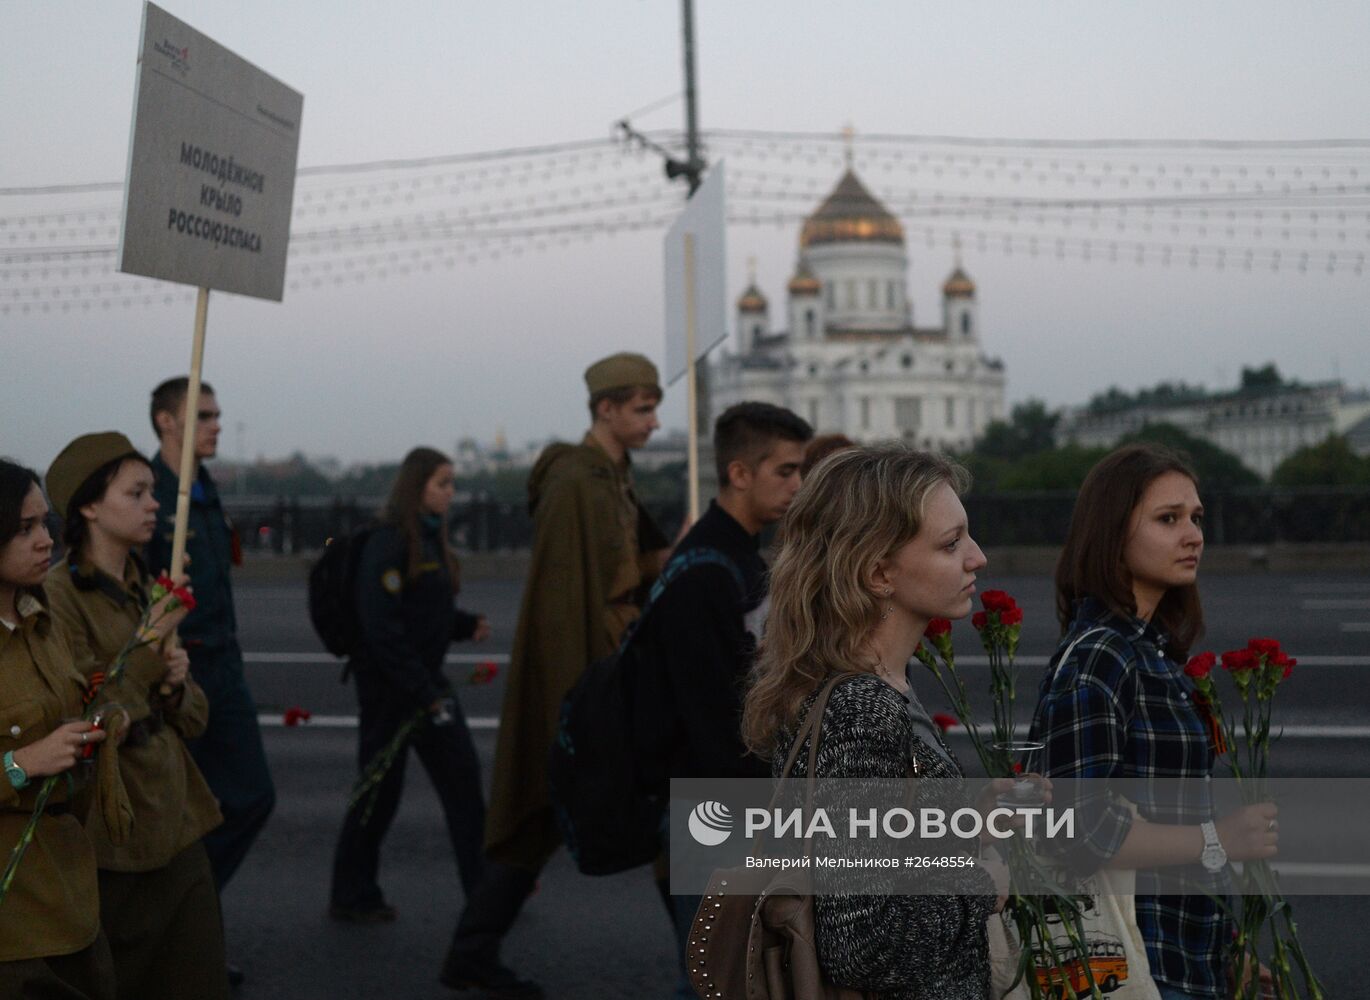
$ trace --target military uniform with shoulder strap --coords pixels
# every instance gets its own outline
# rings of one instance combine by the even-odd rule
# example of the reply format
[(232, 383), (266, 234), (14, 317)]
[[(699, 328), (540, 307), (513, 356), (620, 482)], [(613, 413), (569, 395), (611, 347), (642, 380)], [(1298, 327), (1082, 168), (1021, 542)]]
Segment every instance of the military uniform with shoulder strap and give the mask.
[[(630, 460), (616, 461), (588, 434), (580, 444), (554, 443), (543, 451), (530, 473), (527, 492), (534, 525), (533, 549), (515, 636), (498, 737), (484, 844), (491, 871), (462, 914), (445, 966), (443, 982), (460, 986), (466, 970), (495, 967), (499, 942), (516, 917), (541, 868), (561, 843), (548, 792), (547, 759), (563, 698), (589, 664), (614, 652), (626, 628), (638, 617), (647, 586), (655, 576), (669, 542), (639, 502), (633, 487)], [(591, 396), (606, 389), (658, 386), (658, 372), (646, 357), (621, 353), (594, 364), (585, 375)]]
[[(0, 903), (0, 1000), (24, 1000), (37, 996), (69, 997), (73, 1000), (114, 1000), (114, 968), (100, 924), (96, 853), (83, 825), (90, 796), (71, 797), (74, 783), (89, 779), (87, 766), (79, 763), (71, 782), (60, 777), (5, 898)], [(71, 648), (49, 613), (42, 589), (20, 592), (17, 623), (8, 620), (8, 611), (0, 619), (0, 754), (19, 750), (47, 736), (64, 721), (81, 716), (86, 681), (74, 666)], [(20, 790), (6, 777), (0, 777), (0, 858), (8, 860), (34, 810), (43, 779), (33, 778)], [(96, 752), (102, 759), (113, 751), (103, 745)]]
[[(204, 693), (190, 677), (181, 690), (166, 698), (158, 692), (166, 665), (152, 646), (131, 653), (123, 679), (101, 689), (101, 696), (128, 711), (132, 725), (120, 751), (122, 777), (133, 808), (133, 827), (127, 843), (114, 845), (97, 825), (90, 830), (98, 861), (102, 919), (116, 963), (120, 998), (193, 1000), (227, 996), (223, 934), (217, 890), (201, 838), (221, 822), (218, 805), (183, 742), (202, 734), (210, 710)], [(47, 587), (55, 616), (67, 631), (79, 669), (88, 677), (106, 670), (138, 626), (149, 582), (140, 563), (130, 555), (122, 581), (114, 579), (88, 563), (59, 563), (49, 571)]]

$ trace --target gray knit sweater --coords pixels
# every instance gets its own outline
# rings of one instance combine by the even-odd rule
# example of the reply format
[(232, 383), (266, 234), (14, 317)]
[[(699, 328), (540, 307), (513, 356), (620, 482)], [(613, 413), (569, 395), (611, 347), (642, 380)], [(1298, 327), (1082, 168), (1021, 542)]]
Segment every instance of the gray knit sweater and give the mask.
[[(948, 876), (964, 884), (965, 895), (820, 895), (815, 897), (816, 932), (820, 963), (826, 976), (836, 985), (877, 992), (882, 1000), (986, 1000), (990, 994), (986, 921), (995, 906), (995, 891), (989, 875), (979, 867), (951, 871)], [(907, 713), (904, 696), (874, 675), (859, 675), (838, 685), (831, 694), (823, 718), (816, 769), (818, 778), (904, 778), (915, 764), (920, 777), (947, 779), (961, 778), (960, 770), (916, 737)], [(794, 733), (785, 733), (777, 740), (772, 768), (777, 777), (792, 746)], [(800, 778), (807, 774), (807, 748), (799, 753), (793, 773)], [(799, 725), (816, 697), (817, 691), (804, 703)]]

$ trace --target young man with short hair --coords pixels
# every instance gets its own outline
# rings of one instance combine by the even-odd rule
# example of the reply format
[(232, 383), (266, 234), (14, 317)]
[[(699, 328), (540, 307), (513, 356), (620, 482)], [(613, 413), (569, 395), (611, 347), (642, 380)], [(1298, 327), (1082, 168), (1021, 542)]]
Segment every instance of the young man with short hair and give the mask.
[(715, 423), (714, 452), (720, 487), (719, 495), (676, 547), (673, 560), (706, 549), (723, 556), (727, 562), (700, 561), (669, 581), (634, 640), (646, 669), (637, 673), (640, 682), (634, 693), (636, 744), (647, 783), (664, 785), (671, 778), (769, 777), (769, 766), (746, 754), (740, 735), (741, 698), (759, 633), (766, 588), (766, 566), (760, 554), (759, 532), (782, 519), (798, 490), (805, 445), (813, 437), (809, 424), (789, 410), (759, 402), (742, 402), (726, 410)]
[[(224, 822), (203, 839), (220, 892), (238, 868), (275, 806), (275, 793), (258, 725), (257, 707), (245, 679), (230, 578), (230, 567), (241, 562), (238, 540), (222, 506), (214, 480), (201, 462), (216, 455), (221, 415), (212, 386), (202, 382), (194, 425), (195, 478), (191, 487), (186, 553), (197, 606), (177, 629), (189, 656), (191, 674), (209, 698), (209, 722), (204, 734), (186, 745), (219, 803)], [(170, 568), (188, 385), (186, 377), (165, 380), (152, 392), (150, 419), (159, 440), (159, 450), (150, 459), (155, 478), (154, 494), (160, 505), (157, 529), (147, 547), (147, 566)], [(230, 967), (230, 982), (241, 982), (241, 973)]]
[[(759, 547), (760, 531), (783, 518), (800, 486), (800, 469), (812, 430), (806, 421), (786, 409), (759, 402), (742, 402), (726, 410), (715, 422), (714, 448), (720, 493), (675, 549), (671, 563), (681, 560), (685, 568), (669, 579), (632, 641), (639, 668), (631, 673), (635, 756), (643, 786), (666, 797), (670, 778), (769, 778), (769, 765), (748, 753), (740, 736), (742, 700), (765, 613), (766, 569)], [(676, 996), (693, 996), (684, 969), (686, 939), (700, 897), (676, 895), (669, 898), (683, 968)]]
[(461, 917), (440, 980), (452, 988), (483, 987), (489, 997), (531, 997), (543, 994), (499, 964), (498, 947), (532, 889), (538, 873), (562, 841), (550, 805), (546, 764), (563, 697), (589, 664), (614, 652), (627, 627), (639, 616), (645, 588), (659, 573), (670, 544), (640, 504), (633, 489), (629, 451), (642, 447), (659, 425), (655, 413), (662, 396), (656, 367), (641, 354), (619, 353), (596, 362), (585, 371), (592, 425), (580, 444), (554, 443), (544, 450), (531, 471), (528, 487), (534, 534), (530, 566), (513, 647), (498, 736), (485, 840), (490, 866), (486, 881), (474, 891)]

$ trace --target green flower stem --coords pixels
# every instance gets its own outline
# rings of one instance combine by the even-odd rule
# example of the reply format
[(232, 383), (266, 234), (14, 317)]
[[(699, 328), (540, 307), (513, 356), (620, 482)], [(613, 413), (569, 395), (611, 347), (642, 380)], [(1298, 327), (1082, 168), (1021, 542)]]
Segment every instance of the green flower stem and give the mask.
[[(52, 775), (47, 777), (40, 788), (35, 801), (35, 807), (12, 851), (3, 874), (0, 878), (0, 906), (6, 898), (19, 866), (34, 838), (38, 822), (61, 775)], [(121, 682), (127, 666), (127, 661), (135, 650), (152, 644), (154, 640), (138, 639), (139, 634), (154, 626), (168, 614), (176, 609), (176, 601), (154, 620), (150, 620), (155, 598), (143, 608), (138, 625), (112, 663), (100, 690)], [(83, 720), (90, 721), (99, 709), (93, 696), (90, 703), (85, 706), (82, 715)]]
[(12, 851), (4, 872), (0, 877), (0, 904), (6, 898), (21, 860), (34, 838), (37, 824), (58, 781), (58, 775), (53, 775), (46, 778), (40, 788), (35, 801), (35, 807)]
[(425, 708), (419, 710), (399, 728), (390, 741), (380, 749), (363, 770), (353, 787), (348, 803), (349, 812), (361, 805), (363, 806), (360, 822), (364, 826), (369, 822), (380, 793), (380, 785), (418, 728), (426, 722), (430, 712)]

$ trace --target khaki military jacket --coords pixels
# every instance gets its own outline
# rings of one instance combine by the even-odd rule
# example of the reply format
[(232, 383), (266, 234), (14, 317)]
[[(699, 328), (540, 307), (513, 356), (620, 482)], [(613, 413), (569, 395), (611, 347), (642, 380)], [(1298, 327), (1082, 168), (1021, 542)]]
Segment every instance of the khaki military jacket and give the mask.
[[(81, 823), (87, 796), (71, 801), (68, 781), (59, 780), (5, 899), (0, 904), (0, 962), (70, 954), (88, 947), (96, 938), (100, 925), (95, 851)], [(0, 754), (16, 750), (42, 739), (63, 722), (81, 716), (85, 679), (75, 668), (71, 650), (49, 614), (41, 591), (24, 591), (19, 598), (20, 621), (12, 628), (0, 621)], [(7, 862), (30, 817), (43, 779), (35, 777), (25, 789), (15, 790), (8, 779), (0, 775), (0, 866)], [(102, 744), (97, 754), (113, 753)]]
[(590, 663), (613, 653), (626, 628), (639, 614), (642, 589), (654, 578), (661, 554), (670, 544), (634, 496), (629, 465), (616, 462), (589, 436), (579, 445), (557, 443), (546, 448), (531, 471), (528, 487), (534, 526), (533, 549), (513, 646), (498, 736), (485, 841), (487, 856), (502, 863), (537, 868), (561, 841), (552, 820), (546, 765), (563, 697)]
[[(122, 679), (101, 689), (100, 700), (119, 705), (128, 712), (132, 725), (120, 749), (120, 771), (133, 813), (132, 828), (125, 844), (113, 845), (101, 823), (89, 824), (100, 869), (127, 872), (151, 871), (165, 866), (179, 853), (220, 824), (222, 818), (216, 800), (183, 742), (202, 734), (208, 722), (209, 706), (203, 690), (188, 676), (179, 700), (165, 699), (158, 692), (166, 667), (154, 646), (146, 646), (132, 652)], [(141, 566), (130, 556), (122, 580), (117, 581), (87, 562), (73, 567), (61, 561), (50, 569), (46, 585), (54, 618), (66, 632), (79, 670), (86, 677), (107, 671), (140, 622), (148, 580)]]

